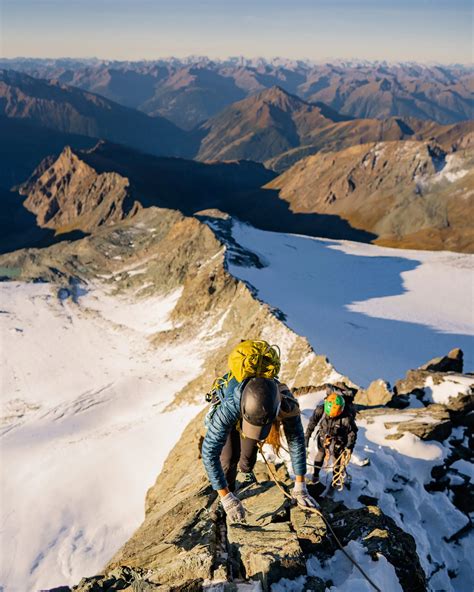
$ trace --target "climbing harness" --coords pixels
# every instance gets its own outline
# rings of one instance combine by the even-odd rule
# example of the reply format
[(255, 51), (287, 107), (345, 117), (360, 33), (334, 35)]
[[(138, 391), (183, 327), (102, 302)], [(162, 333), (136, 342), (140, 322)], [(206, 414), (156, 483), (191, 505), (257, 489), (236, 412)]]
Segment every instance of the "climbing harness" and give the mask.
[[(378, 592), (383, 592), (371, 579), (363, 569), (357, 562), (344, 548), (341, 542), (334, 531), (330, 523), (321, 510), (313, 507), (300, 506), (304, 511), (308, 511), (319, 515), (326, 525), (340, 549), (343, 553), (359, 571), (371, 586)], [(262, 443), (258, 443), (259, 450), (271, 477), (275, 484), (285, 497), (293, 502), (295, 501), (292, 497), (283, 487), (279, 482), (271, 466), (263, 453), (263, 447)]]
[[(330, 455), (326, 453), (323, 466), (319, 467), (326, 471), (333, 470), (333, 475), (331, 484), (333, 488), (339, 491), (343, 490), (347, 474), (347, 468), (352, 454), (349, 449), (344, 449), (334, 462), (332, 465), (326, 463), (330, 460)], [(280, 448), (288, 454), (290, 454), (289, 450), (284, 446), (280, 444)], [(316, 466), (313, 462), (313, 467), (317, 467)]]

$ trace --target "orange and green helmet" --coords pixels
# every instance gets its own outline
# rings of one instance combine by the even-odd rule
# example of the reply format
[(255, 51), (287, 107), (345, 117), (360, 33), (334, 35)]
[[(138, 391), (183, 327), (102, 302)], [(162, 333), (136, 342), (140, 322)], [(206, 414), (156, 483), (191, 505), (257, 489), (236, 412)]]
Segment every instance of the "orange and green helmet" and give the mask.
[(340, 394), (333, 392), (327, 396), (324, 402), (324, 410), (327, 416), (332, 417), (336, 417), (340, 415), (343, 411), (345, 404), (344, 397)]

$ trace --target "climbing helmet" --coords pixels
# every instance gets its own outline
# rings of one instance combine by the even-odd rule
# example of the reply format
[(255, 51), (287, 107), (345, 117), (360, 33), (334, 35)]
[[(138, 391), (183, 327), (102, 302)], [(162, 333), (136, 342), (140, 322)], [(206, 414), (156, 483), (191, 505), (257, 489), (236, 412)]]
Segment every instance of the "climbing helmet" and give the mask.
[(255, 440), (262, 441), (266, 439), (271, 430), (272, 424), (277, 417), (280, 407), (280, 396), (277, 384), (273, 379), (269, 379), (258, 377), (253, 377), (248, 380), (243, 389), (241, 400), (241, 412), (242, 418), (241, 431), (243, 436)]
[(336, 417), (340, 415), (344, 410), (345, 402), (344, 397), (340, 394), (333, 392), (327, 396), (324, 402), (324, 410), (327, 416), (332, 417)]

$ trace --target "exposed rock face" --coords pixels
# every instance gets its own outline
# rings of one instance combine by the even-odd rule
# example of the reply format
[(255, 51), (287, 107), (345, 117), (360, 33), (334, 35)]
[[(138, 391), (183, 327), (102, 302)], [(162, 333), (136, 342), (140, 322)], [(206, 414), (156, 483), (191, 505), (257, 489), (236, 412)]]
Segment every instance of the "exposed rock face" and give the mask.
[(450, 372), (463, 373), (463, 353), (461, 349), (455, 348), (446, 355), (441, 357), (434, 358), (419, 368), (421, 370), (436, 372)]
[[(407, 396), (415, 396), (426, 405), (434, 402), (444, 406), (450, 411), (453, 416), (463, 416), (474, 408), (474, 376), (462, 374), (463, 362), (463, 351), (457, 348), (451, 351), (445, 356), (434, 358), (419, 368), (408, 371), (405, 378), (396, 382), (394, 389), (395, 394), (408, 401)], [(394, 401), (399, 397), (395, 397)]]
[(24, 204), (27, 209), (36, 215), (38, 224), (42, 227), (52, 228), (61, 233), (79, 228), (84, 231), (91, 231), (100, 225), (115, 223), (137, 211), (139, 204), (130, 196), (129, 180), (114, 172), (99, 174), (79, 158), (70, 148), (66, 147), (58, 159), (29, 185), (24, 187), (23, 191), (28, 193)]
[(474, 233), (467, 223), (466, 212), (472, 209), (474, 178), (471, 153), (467, 151), (449, 155), (438, 148), (425, 142), (382, 142), (355, 146), (336, 152), (319, 153), (302, 160), (270, 183), (267, 188), (278, 190), (280, 198), (288, 202), (293, 212), (338, 215), (355, 227), (378, 235), (377, 244), (409, 248), (443, 249), (470, 252), (474, 251)]
[(384, 405), (391, 401), (393, 394), (390, 389), (390, 386), (385, 380), (379, 379), (372, 382), (366, 390), (362, 389), (358, 391), (354, 399), (355, 404), (369, 406)]
[[(102, 591), (119, 589), (151, 591), (155, 590), (186, 591), (203, 589), (204, 581), (219, 584), (232, 591), (232, 580), (248, 579), (260, 581), (264, 591), (269, 590), (272, 583), (283, 577), (293, 579), (306, 573), (306, 561), (309, 553), (326, 557), (335, 551), (334, 541), (327, 536), (327, 529), (321, 518), (294, 507), (275, 485), (263, 463), (256, 465), (257, 483), (241, 494), (245, 506), (250, 511), (247, 526), (225, 524), (222, 513), (216, 509), (215, 494), (209, 489), (200, 458), (203, 412), (187, 426), (178, 443), (170, 454), (158, 479), (147, 495), (145, 520), (131, 538), (109, 563), (102, 574), (82, 580), (79, 585), (72, 588), (74, 592)], [(331, 521), (344, 546), (351, 540), (360, 540), (374, 557), (381, 553), (393, 565), (405, 591), (420, 592), (426, 589), (425, 578), (418, 559), (414, 540), (376, 507), (349, 510), (326, 499), (323, 503), (323, 512), (332, 515)], [(305, 590), (325, 590), (325, 582), (315, 577), (307, 579)], [(278, 471), (278, 479), (286, 489), (291, 482), (283, 466)]]
[(20, 193), (26, 197), (24, 206), (35, 215), (39, 226), (53, 229), (59, 234), (73, 230), (90, 232), (101, 225), (115, 223), (126, 217), (133, 216), (140, 206), (148, 207), (154, 205), (176, 209), (191, 215), (196, 211), (210, 205), (221, 205), (223, 209), (239, 203), (239, 196), (250, 190), (257, 190), (275, 175), (257, 163), (221, 163), (210, 165), (179, 159), (159, 158), (139, 153), (124, 147), (100, 141), (93, 149), (81, 152), (66, 147), (57, 158), (49, 157), (39, 164), (28, 180), (21, 185)]
[(376, 418), (388, 416), (384, 424), (385, 428), (393, 431), (385, 437), (388, 440), (394, 440), (402, 438), (404, 434), (408, 432), (413, 434), (424, 440), (435, 440), (442, 441), (448, 437), (451, 432), (452, 426), (451, 417), (448, 410), (443, 405), (430, 405), (426, 408), (405, 409), (397, 411), (396, 416), (392, 419), (386, 409), (382, 408), (363, 410), (359, 415), (370, 423)]

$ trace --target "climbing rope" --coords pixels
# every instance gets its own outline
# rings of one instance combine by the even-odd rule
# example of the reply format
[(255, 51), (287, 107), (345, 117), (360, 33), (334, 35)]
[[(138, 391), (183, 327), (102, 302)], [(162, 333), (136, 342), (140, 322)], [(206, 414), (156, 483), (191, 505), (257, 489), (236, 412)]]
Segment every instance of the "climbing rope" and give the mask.
[(345, 481), (347, 474), (346, 468), (349, 463), (351, 455), (351, 451), (345, 448), (334, 463), (333, 467), (332, 487), (339, 491), (343, 490)]
[[(327, 465), (326, 460), (321, 468), (326, 471), (333, 470), (332, 485), (333, 488), (339, 491), (343, 490), (347, 474), (347, 468), (352, 454), (350, 450), (344, 449), (332, 465)], [(287, 453), (290, 454), (289, 450), (281, 444), (280, 448)], [(313, 467), (317, 466), (313, 462)]]
[[(314, 513), (320, 516), (331, 533), (340, 549), (343, 553), (359, 571), (371, 586), (378, 592), (382, 592), (380, 588), (375, 584), (363, 569), (357, 562), (344, 548), (341, 542), (334, 531), (329, 521), (325, 516), (322, 511), (317, 508), (304, 506), (299, 506), (304, 510)], [(271, 477), (275, 484), (285, 497), (294, 502), (294, 498), (287, 492), (279, 482), (278, 479), (263, 452), (263, 444), (259, 443), (258, 445), (260, 453), (263, 459)]]

